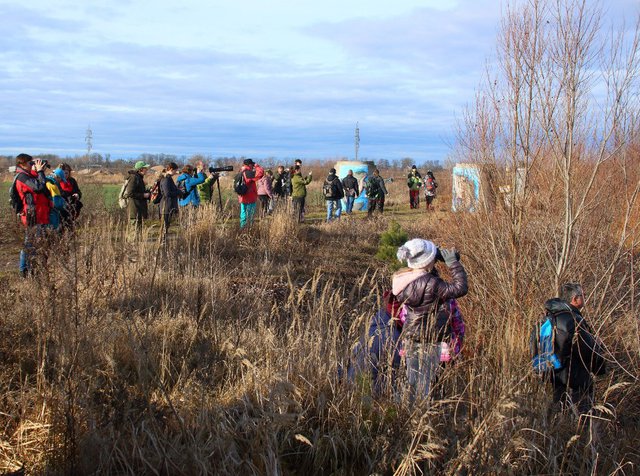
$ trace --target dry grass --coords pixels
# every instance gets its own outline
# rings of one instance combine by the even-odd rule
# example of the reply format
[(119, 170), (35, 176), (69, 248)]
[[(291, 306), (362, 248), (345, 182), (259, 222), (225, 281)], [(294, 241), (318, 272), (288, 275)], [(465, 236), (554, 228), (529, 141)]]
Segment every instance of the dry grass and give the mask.
[[(542, 212), (548, 227), (531, 222), (531, 233), (524, 244), (518, 299), (513, 299), (504, 241), (506, 215), (499, 207), (492, 212), (489, 230), (486, 217), (390, 209), (390, 215), (377, 220), (345, 219), (336, 223), (298, 226), (288, 214), (277, 214), (242, 232), (232, 218), (205, 206), (181, 226), (177, 225), (166, 249), (157, 244), (157, 227), (148, 229), (141, 244), (126, 244), (124, 225), (115, 214), (95, 216), (68, 243), (53, 245), (36, 278), (25, 282), (9, 277), (0, 304), (9, 311), (0, 318), (5, 337), (0, 344), (2, 385), (0, 471), (15, 470), (23, 465), (29, 474), (524, 474), (632, 474), (640, 463), (638, 442), (640, 345), (637, 320), (627, 296), (637, 293), (630, 280), (637, 266), (628, 251), (618, 258), (608, 289), (600, 288), (617, 241), (605, 232), (584, 241), (586, 249), (574, 258), (575, 277), (590, 291), (589, 306), (599, 303), (598, 314), (592, 313), (609, 348), (613, 371), (599, 383), (597, 395), (603, 413), (596, 442), (568, 415), (549, 415), (547, 391), (529, 371), (527, 343), (530, 324), (541, 314), (541, 302), (553, 293), (547, 252), (554, 236), (549, 210)], [(423, 236), (460, 248), (470, 275), (471, 293), (460, 301), (468, 321), (468, 338), (463, 360), (443, 373), (433, 402), (412, 406), (388, 393), (373, 400), (366, 375), (351, 383), (339, 378), (354, 345), (361, 340), (390, 276), (374, 258), (378, 237), (392, 219), (399, 220), (411, 236)], [(594, 218), (587, 226), (610, 230), (609, 222)], [(406, 208), (401, 182), (390, 187)]]

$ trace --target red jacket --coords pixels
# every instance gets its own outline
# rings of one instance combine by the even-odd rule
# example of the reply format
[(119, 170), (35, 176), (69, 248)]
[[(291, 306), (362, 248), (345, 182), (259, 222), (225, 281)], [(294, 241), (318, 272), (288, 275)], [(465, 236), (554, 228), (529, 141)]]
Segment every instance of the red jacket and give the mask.
[(257, 187), (256, 182), (264, 176), (264, 172), (263, 168), (256, 164), (253, 168), (249, 166), (243, 165), (240, 171), (243, 173), (247, 187), (247, 193), (238, 196), (239, 203), (246, 204), (251, 204), (256, 202), (258, 198)]
[[(22, 223), (26, 226), (29, 225), (45, 225), (49, 224), (49, 216), (52, 205), (46, 186), (46, 178), (43, 171), (38, 172), (26, 170), (20, 167), (17, 167), (16, 189), (23, 203), (23, 212), (21, 216)], [(27, 211), (31, 209), (35, 211), (35, 222), (28, 220)]]

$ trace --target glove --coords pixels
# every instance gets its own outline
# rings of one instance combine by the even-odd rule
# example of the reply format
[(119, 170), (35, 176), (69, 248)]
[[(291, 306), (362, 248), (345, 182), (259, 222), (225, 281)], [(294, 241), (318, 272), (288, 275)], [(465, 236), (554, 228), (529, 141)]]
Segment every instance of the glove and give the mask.
[(447, 267), (451, 267), (454, 263), (458, 261), (457, 259), (455, 250), (451, 249), (441, 249), (441, 254), (444, 261)]

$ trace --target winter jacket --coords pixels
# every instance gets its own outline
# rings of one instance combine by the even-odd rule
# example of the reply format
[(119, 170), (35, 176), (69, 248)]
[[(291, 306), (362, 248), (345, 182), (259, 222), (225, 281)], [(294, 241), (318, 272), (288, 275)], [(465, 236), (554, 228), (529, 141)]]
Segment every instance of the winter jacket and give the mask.
[(591, 328), (578, 309), (558, 298), (554, 298), (545, 302), (545, 308), (547, 312), (555, 321), (556, 332), (554, 346), (554, 352), (559, 358), (562, 368), (554, 370), (553, 380), (562, 385), (567, 385), (573, 389), (584, 389), (592, 384), (592, 373), (599, 375), (606, 373), (606, 364), (603, 357), (603, 350), (595, 337)]
[(41, 225), (45, 225), (49, 224), (49, 216), (52, 205), (46, 185), (46, 178), (43, 171), (38, 172), (26, 170), (20, 167), (16, 168), (15, 188), (23, 204), (23, 212), (21, 216), (22, 223), (26, 226)]
[(312, 180), (312, 176), (302, 177), (301, 173), (299, 172), (293, 175), (291, 179), (292, 185), (292, 198), (301, 198), (306, 197), (307, 193), (306, 187)]
[(176, 213), (178, 210), (178, 200), (180, 197), (180, 191), (173, 180), (172, 176), (163, 176), (160, 181), (160, 190), (162, 195), (162, 199), (160, 203), (160, 210), (162, 214)]
[(428, 196), (436, 196), (436, 190), (438, 186), (438, 185), (434, 178), (430, 176), (427, 176), (427, 177), (424, 181), (425, 194)]
[(367, 198), (372, 199), (381, 199), (385, 197), (388, 193), (385, 186), (383, 177), (371, 175), (373, 176), (368, 177), (365, 187), (367, 191)]
[(264, 175), (261, 179), (257, 181), (257, 195), (265, 195), (271, 197), (273, 196), (272, 183), (272, 179), (269, 175)]
[(63, 194), (55, 176), (48, 176), (46, 179), (46, 185), (54, 207), (59, 210), (66, 208), (67, 203), (65, 199), (63, 198)]
[(272, 184), (273, 188), (273, 193), (279, 197), (283, 197), (291, 195), (291, 183), (288, 171), (283, 171), (282, 174), (275, 173)]
[(200, 184), (204, 183), (205, 179), (205, 175), (202, 171), (193, 176), (186, 173), (180, 174), (177, 178), (177, 183), (185, 182), (184, 183), (187, 193), (186, 197), (178, 199), (179, 206), (183, 207), (188, 205), (192, 205), (195, 207), (199, 206), (200, 202), (200, 198), (197, 187)]
[(213, 186), (215, 182), (216, 178), (212, 177), (207, 177), (203, 183), (197, 185), (197, 188), (201, 204), (202, 203), (210, 203), (212, 198), (212, 194)]
[(407, 181), (407, 185), (411, 191), (418, 191), (422, 185), (422, 181), (418, 174), (409, 174)]
[(83, 203), (81, 202), (82, 194), (77, 182), (74, 178), (70, 176), (67, 180), (68, 187), (64, 189), (67, 195), (66, 198), (68, 202), (71, 215), (74, 219), (78, 217), (80, 211), (83, 207)]
[(343, 189), (345, 196), (358, 197), (360, 193), (358, 181), (354, 176), (349, 176), (349, 175), (342, 180)]
[(130, 170), (126, 188), (125, 189), (124, 198), (126, 198), (128, 203), (127, 206), (129, 218), (133, 220), (139, 218), (146, 219), (148, 216), (148, 202), (144, 195), (147, 191), (145, 185), (143, 176), (135, 170)]
[[(393, 277), (393, 287), (392, 291), (398, 301), (402, 302), (407, 307), (407, 314), (403, 329), (403, 337), (414, 341), (433, 342), (442, 341), (444, 337), (442, 322), (438, 323), (438, 315), (442, 316), (443, 307), (448, 300), (465, 296), (468, 290), (467, 275), (461, 263), (456, 261), (449, 268), (452, 280), (450, 284), (442, 280), (435, 269), (430, 272), (424, 270), (404, 269), (395, 273)], [(447, 318), (450, 312), (446, 311)]]
[(344, 198), (345, 195), (342, 183), (338, 177), (334, 174), (329, 174), (326, 179), (326, 183), (331, 183), (336, 189), (337, 195), (333, 197), (329, 198), (330, 197), (325, 197), (326, 200), (336, 200)]
[(254, 167), (243, 165), (240, 172), (244, 175), (244, 179), (247, 187), (247, 192), (243, 195), (238, 195), (239, 204), (251, 204), (256, 203), (258, 196), (257, 187), (256, 183), (264, 176), (264, 172), (263, 168), (256, 164)]

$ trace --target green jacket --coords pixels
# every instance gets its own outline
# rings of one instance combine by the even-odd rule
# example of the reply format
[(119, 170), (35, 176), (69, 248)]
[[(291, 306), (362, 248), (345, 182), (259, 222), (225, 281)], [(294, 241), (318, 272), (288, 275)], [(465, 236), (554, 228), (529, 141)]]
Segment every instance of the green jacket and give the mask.
[(207, 203), (211, 202), (212, 193), (214, 178), (208, 176), (202, 184), (197, 185), (198, 192), (200, 196), (201, 203)]
[(306, 197), (307, 194), (306, 187), (312, 180), (311, 176), (304, 177), (299, 173), (293, 175), (291, 179), (292, 187), (292, 198), (299, 198)]
[(419, 190), (422, 185), (422, 181), (418, 176), (411, 174), (408, 176), (407, 183), (408, 186), (411, 191), (415, 191)]

